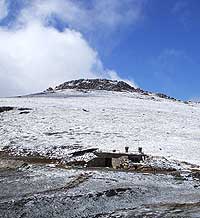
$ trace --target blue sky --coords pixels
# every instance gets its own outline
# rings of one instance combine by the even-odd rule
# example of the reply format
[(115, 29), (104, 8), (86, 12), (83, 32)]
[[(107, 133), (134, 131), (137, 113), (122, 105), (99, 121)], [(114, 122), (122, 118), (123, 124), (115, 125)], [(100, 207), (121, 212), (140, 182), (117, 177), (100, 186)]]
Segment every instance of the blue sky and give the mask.
[[(200, 23), (199, 25), (200, 15), (199, 11), (200, 7), (200, 1), (196, 0), (181, 1), (169, 0), (165, 1), (153, 0), (148, 4), (146, 5), (144, 19), (134, 28), (128, 27), (124, 33), (123, 33), (121, 41), (114, 47), (110, 53), (105, 54), (101, 47), (99, 51), (104, 63), (111, 68), (116, 69), (121, 76), (131, 78), (142, 88), (158, 92), (163, 92), (181, 99), (188, 99), (200, 96), (200, 88), (199, 84), (200, 78), (200, 45), (199, 41), (200, 37)], [(176, 5), (183, 3), (181, 7), (175, 10)]]
[[(128, 80), (143, 89), (155, 92), (161, 92), (180, 99), (192, 99), (199, 98), (200, 94), (199, 82), (200, 78), (200, 58), (199, 54), (200, 48), (200, 21), (200, 1), (196, 0), (112, 0), (108, 1), (86, 0), (16, 0), (3, 0), (0, 4), (0, 78), (2, 82), (0, 90), (2, 96), (16, 93), (25, 93), (39, 90), (55, 84), (64, 80), (91, 77), (103, 77)], [(28, 84), (26, 88), (22, 87), (24, 83)]]

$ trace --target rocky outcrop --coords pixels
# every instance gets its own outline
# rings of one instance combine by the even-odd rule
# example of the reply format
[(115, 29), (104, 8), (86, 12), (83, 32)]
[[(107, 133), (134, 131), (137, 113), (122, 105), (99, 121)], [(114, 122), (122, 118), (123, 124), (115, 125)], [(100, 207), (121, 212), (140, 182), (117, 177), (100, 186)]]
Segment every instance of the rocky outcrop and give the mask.
[(10, 111), (15, 109), (21, 112), (20, 113), (20, 114), (24, 114), (31, 113), (29, 112), (33, 109), (29, 108), (20, 108), (8, 106), (1, 106), (0, 109), (0, 113)]
[(0, 107), (0, 113), (7, 111), (13, 110), (14, 108), (15, 107), (6, 106), (2, 106), (4, 107)]
[[(140, 93), (144, 95), (151, 95), (154, 93), (146, 91), (145, 91), (139, 88), (134, 87), (130, 85), (123, 81), (112, 80), (104, 79), (78, 79), (80, 80), (76, 80), (68, 81), (57, 86), (54, 89), (50, 87), (43, 92), (45, 93), (49, 93), (61, 90), (72, 89), (84, 91), (95, 90), (118, 91), (116, 92), (135, 92)], [(170, 100), (177, 101), (178, 100), (174, 98), (161, 93), (155, 93), (154, 95), (160, 98), (162, 98)]]
[(49, 92), (53, 92), (54, 91), (52, 87), (50, 87), (45, 90), (45, 91)]
[(83, 80), (85, 79), (81, 79), (79, 80), (74, 80), (66, 82), (60, 85), (55, 87), (56, 90), (70, 89), (87, 90), (101, 90), (112, 91), (116, 91), (120, 92), (125, 91), (133, 92), (140, 91), (140, 89), (137, 89), (122, 81), (111, 80), (103, 79), (89, 79)]
[(176, 101), (177, 99), (174, 98), (162, 93), (156, 93), (157, 96), (161, 98), (168, 99)]

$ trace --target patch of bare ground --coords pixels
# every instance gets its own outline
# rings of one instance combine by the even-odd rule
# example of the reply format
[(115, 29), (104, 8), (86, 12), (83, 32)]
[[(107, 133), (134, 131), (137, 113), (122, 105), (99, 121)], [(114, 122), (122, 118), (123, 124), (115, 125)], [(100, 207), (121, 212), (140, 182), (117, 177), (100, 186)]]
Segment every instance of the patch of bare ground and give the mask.
[(67, 183), (66, 182), (65, 186), (60, 187), (52, 189), (50, 189), (38, 192), (31, 193), (31, 195), (29, 194), (27, 194), (21, 197), (28, 197), (34, 195), (32, 194), (37, 195), (46, 194), (50, 194), (61, 191), (61, 192), (66, 191), (75, 187), (76, 187), (82, 183), (88, 180), (91, 176), (91, 174), (87, 173), (82, 173), (78, 175), (73, 179)]
[(159, 204), (155, 204), (141, 205), (140, 208), (136, 207), (120, 209), (113, 211), (115, 212), (107, 213), (103, 213), (95, 214), (94, 216), (90, 216), (90, 218), (113, 218), (117, 217), (122, 218), (129, 218), (133, 217), (140, 218), (144, 217), (149, 218), (157, 217), (158, 218), (164, 217), (171, 218), (171, 217), (178, 218), (188, 218), (192, 216), (188, 215), (186, 215), (197, 210), (199, 211), (200, 206), (200, 202), (195, 202), (193, 203), (175, 203)]
[(172, 209), (182, 209), (187, 208), (187, 209), (196, 207), (200, 208), (200, 202), (194, 202), (192, 203), (168, 203), (164, 204), (152, 205), (148, 205), (152, 207), (153, 207), (157, 206), (155, 207), (160, 207)]
[(0, 151), (0, 158), (3, 159), (9, 159), (21, 161), (32, 164), (59, 164), (61, 161), (61, 159), (51, 158), (47, 158), (46, 156), (36, 155), (29, 155), (25, 156), (12, 154), (11, 152), (7, 151), (3, 150), (5, 151)]

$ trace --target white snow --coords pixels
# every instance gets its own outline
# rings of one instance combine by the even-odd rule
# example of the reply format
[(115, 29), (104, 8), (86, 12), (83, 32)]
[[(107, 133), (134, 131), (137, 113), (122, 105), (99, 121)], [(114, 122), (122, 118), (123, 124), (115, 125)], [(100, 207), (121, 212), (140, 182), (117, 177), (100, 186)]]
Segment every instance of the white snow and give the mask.
[(10, 146), (16, 151), (20, 152), (24, 149), (44, 155), (48, 155), (56, 157), (63, 157), (75, 150), (92, 147), (99, 148), (103, 150), (117, 150), (124, 151), (124, 146), (129, 146), (131, 151), (137, 150), (138, 147), (143, 147), (143, 152), (153, 155), (166, 157), (167, 159), (185, 161), (200, 165), (200, 106), (194, 103), (186, 104), (170, 100), (162, 99), (153, 95), (147, 96), (136, 93), (126, 93), (103, 91), (96, 91), (80, 92), (73, 90), (68, 90), (64, 91), (57, 91), (56, 93), (42, 94), (40, 96), (21, 98), (0, 98), (0, 106), (28, 107), (34, 109), (28, 114), (20, 114), (18, 110), (0, 113), (0, 150), (5, 146)]

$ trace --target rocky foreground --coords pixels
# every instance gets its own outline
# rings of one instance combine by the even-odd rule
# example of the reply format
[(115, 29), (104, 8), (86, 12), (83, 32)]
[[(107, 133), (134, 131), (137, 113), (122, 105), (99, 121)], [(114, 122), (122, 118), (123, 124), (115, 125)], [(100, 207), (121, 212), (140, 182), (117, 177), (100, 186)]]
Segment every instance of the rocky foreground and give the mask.
[(26, 164), (22, 161), (0, 159), (0, 211), (1, 217), (7, 218), (20, 217), (38, 218), (45, 217), (69, 217), (94, 218), (98, 217), (107, 218), (122, 217), (120, 218), (137, 217), (150, 217), (148, 218), (161, 217), (167, 218), (174, 217), (180, 218), (199, 217), (200, 213), (200, 183), (187, 177), (183, 177), (167, 175), (153, 174), (134, 173), (119, 171), (114, 171), (106, 169), (99, 170), (75, 169), (55, 168), (51, 165)]

